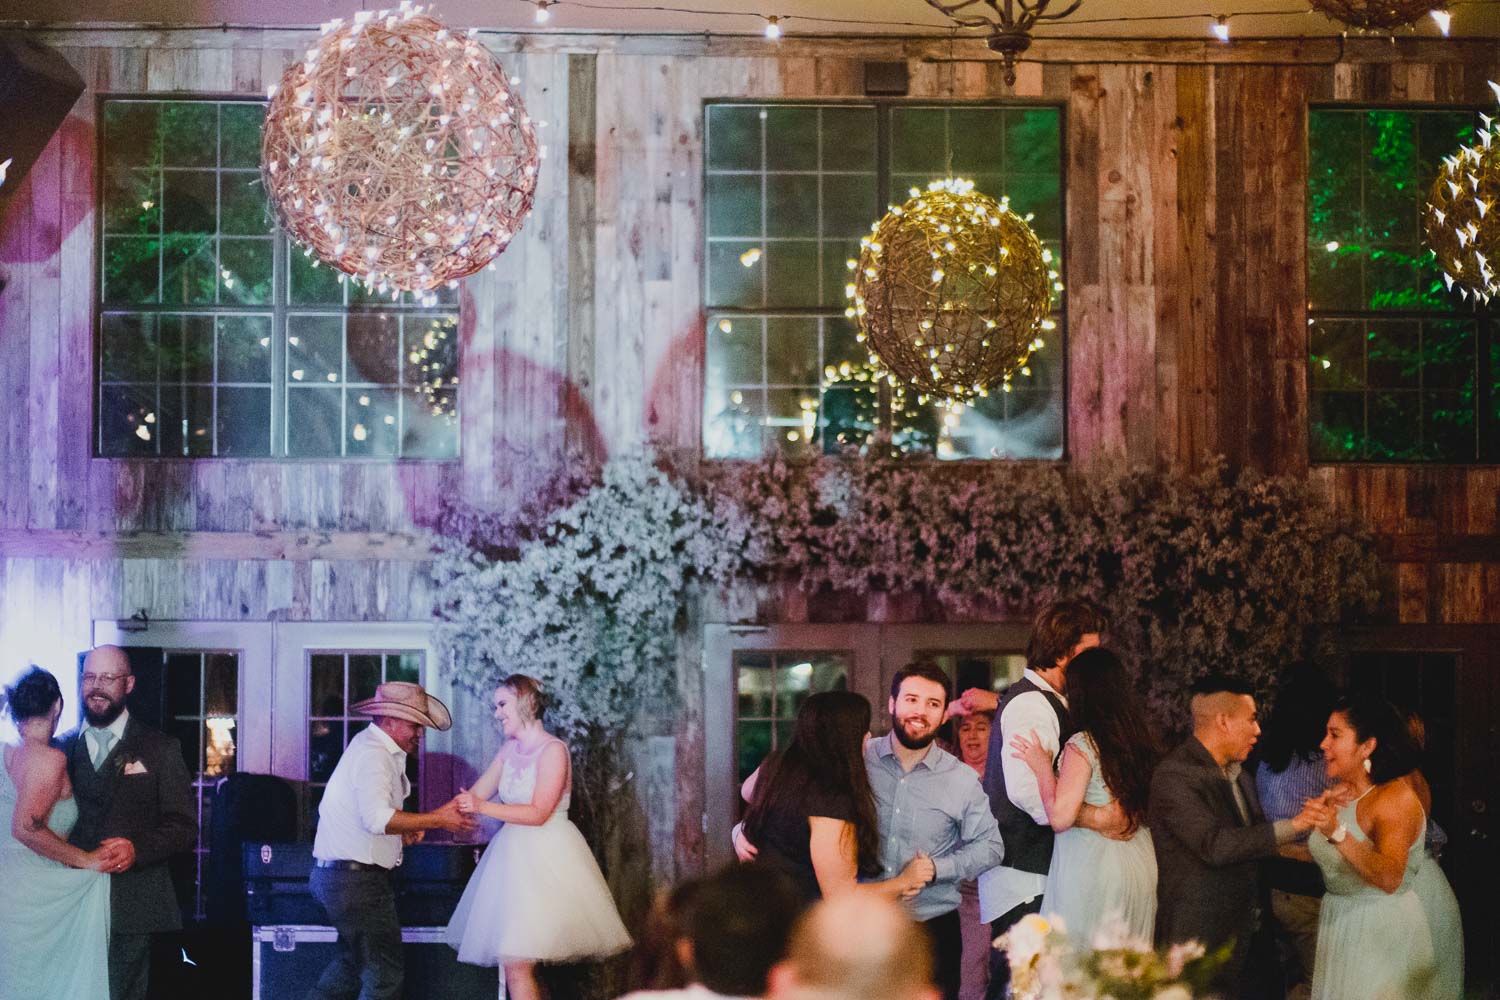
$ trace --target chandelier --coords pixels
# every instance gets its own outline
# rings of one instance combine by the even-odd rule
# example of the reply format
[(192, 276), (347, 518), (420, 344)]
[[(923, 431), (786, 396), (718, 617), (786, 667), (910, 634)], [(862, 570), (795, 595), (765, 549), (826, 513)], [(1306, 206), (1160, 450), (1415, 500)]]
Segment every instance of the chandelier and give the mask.
[(985, 39), (988, 47), (1003, 57), (1005, 82), (1013, 86), (1016, 80), (1015, 61), (1032, 43), (1031, 31), (1039, 22), (1061, 20), (1078, 10), (1084, 0), (1075, 0), (1059, 11), (1047, 12), (1053, 0), (959, 0), (949, 3), (938, 0), (925, 0), (928, 4), (950, 18), (960, 27), (985, 29), (988, 33)]
[(904, 382), (925, 397), (968, 403), (997, 387), (1009, 393), (1013, 374), (1029, 375), (1028, 356), (1045, 345), (1039, 334), (1055, 326), (1048, 317), (1053, 293), (1063, 290), (1052, 257), (1025, 220), (1011, 211), (1008, 205), (975, 191), (972, 182), (950, 178), (932, 182), (925, 192), (913, 187), (910, 199), (877, 222), (863, 242), (859, 259), (848, 262), (853, 273), (845, 291), (851, 303), (845, 314), (859, 324), (858, 340), (868, 346), (871, 363), (892, 387)]
[(1384, 31), (1413, 25), (1441, 5), (1441, 0), (1309, 0), (1311, 7), (1329, 18), (1356, 30), (1369, 31)]
[[(1486, 303), (1500, 294), (1500, 216), (1500, 142), (1494, 130), (1495, 119), (1485, 115), (1476, 141), (1444, 159), (1422, 215), (1427, 246), (1433, 251), (1448, 289), (1458, 288), (1466, 299), (1471, 296)], [(1491, 84), (1500, 98), (1500, 85)]]
[(472, 32), (454, 32), (405, 0), (398, 9), (360, 12), (350, 22), (334, 19), (302, 59), (294, 59), (272, 92), (262, 136), (262, 178), (280, 225), (304, 248), (377, 293), (415, 292), (427, 304), (435, 300), (435, 289), (485, 267), (512, 241), (531, 209), (541, 151), (515, 85)]

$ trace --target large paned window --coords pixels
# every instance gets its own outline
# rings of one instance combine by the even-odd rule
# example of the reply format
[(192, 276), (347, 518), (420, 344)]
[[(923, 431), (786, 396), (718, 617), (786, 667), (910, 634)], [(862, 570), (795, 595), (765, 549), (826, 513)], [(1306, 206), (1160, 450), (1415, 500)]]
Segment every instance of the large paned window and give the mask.
[(883, 431), (902, 449), (934, 452), (941, 458), (1061, 458), (1063, 451), (1063, 341), (1061, 324), (1009, 393), (997, 393), (955, 414), (910, 399), (897, 408), (889, 391), (856, 378), (868, 359), (853, 322), (844, 316), (848, 260), (858, 256), (860, 239), (887, 208), (934, 179), (962, 175), (991, 197), (1006, 196), (1060, 258), (1064, 223), (1060, 108), (1049, 106), (713, 103), (706, 107), (706, 376), (702, 446), (709, 457), (755, 457), (769, 450), (834, 452), (864, 444)]
[(372, 296), (295, 248), (274, 225), (259, 177), (260, 131), (265, 105), (249, 101), (106, 99), (101, 110), (101, 188), (95, 450), (101, 456), (373, 458), (452, 458), (458, 453), (456, 291), (442, 288), (436, 308), (420, 308)]
[(1467, 111), (1437, 110), (1314, 108), (1309, 118), (1308, 267), (1309, 321), (1309, 452), (1312, 462), (1424, 462), (1467, 463), (1500, 461), (1500, 347), (1493, 312), (1465, 302), (1458, 291), (1447, 290), (1436, 262), (1423, 245), (1421, 214), (1442, 158), (1473, 139), (1477, 116)]

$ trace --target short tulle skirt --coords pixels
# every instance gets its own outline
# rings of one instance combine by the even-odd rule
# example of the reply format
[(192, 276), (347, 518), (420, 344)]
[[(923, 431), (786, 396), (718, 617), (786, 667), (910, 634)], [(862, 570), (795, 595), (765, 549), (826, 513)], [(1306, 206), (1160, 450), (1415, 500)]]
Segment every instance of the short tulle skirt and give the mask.
[(576, 826), (560, 811), (540, 827), (506, 823), (489, 843), (458, 904), (446, 932), (446, 941), (457, 950), (460, 962), (492, 966), (508, 961), (564, 962), (607, 957), (626, 950), (632, 943), (594, 856)]

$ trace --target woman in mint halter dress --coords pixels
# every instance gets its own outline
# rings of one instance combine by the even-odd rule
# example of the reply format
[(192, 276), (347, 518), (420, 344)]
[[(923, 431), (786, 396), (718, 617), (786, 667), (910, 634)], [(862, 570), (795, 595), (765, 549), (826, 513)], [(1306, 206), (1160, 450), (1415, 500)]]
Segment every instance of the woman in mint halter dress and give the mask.
[(1379, 698), (1344, 699), (1330, 717), (1322, 746), (1330, 779), (1342, 783), (1349, 797), (1341, 806), (1331, 802), (1332, 792), (1313, 808), (1317, 822), (1307, 845), (1323, 874), (1327, 890), (1321, 909), (1312, 990), (1312, 1000), (1459, 1000), (1462, 995), (1462, 936), (1457, 904), (1443, 874), (1424, 850), (1425, 813), (1409, 782), (1399, 780), (1413, 768), (1415, 756), (1406, 727), (1393, 708)]
[(103, 999), (108, 997), (107, 943), (110, 911), (109, 875), (124, 857), (117, 840), (89, 853), (68, 844), (66, 838), (79, 814), (68, 783), (64, 754), (50, 745), (62, 707), (60, 690), (53, 675), (34, 666), (6, 691), (4, 700), (21, 736), (20, 744), (3, 746), (0, 773), (0, 1000), (35, 1000), (39, 998)]
[[(1035, 738), (1016, 735), (1011, 744), (1013, 755), (1027, 763), (1037, 777), (1040, 796), (1050, 823), (1057, 835), (1042, 898), (1044, 915), (1060, 917), (1071, 940), (1088, 947), (1097, 933), (1149, 942), (1153, 934), (1157, 903), (1157, 863), (1151, 835), (1144, 822), (1152, 772), (1161, 755), (1151, 724), (1122, 661), (1110, 650), (1095, 647), (1079, 654), (1067, 665), (1066, 682), (1069, 718), (1080, 729), (1063, 745), (1055, 776), (1051, 754)], [(1074, 825), (1082, 803), (1101, 807), (1118, 800), (1137, 828), (1128, 840), (1116, 840)]]

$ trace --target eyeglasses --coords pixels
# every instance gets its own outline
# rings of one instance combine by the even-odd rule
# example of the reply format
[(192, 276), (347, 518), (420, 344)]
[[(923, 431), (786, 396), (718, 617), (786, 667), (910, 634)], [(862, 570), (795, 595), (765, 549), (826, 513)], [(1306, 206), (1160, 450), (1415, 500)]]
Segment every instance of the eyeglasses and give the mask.
[(130, 675), (129, 673), (106, 673), (102, 674), (88, 673), (81, 674), (81, 680), (83, 684), (88, 685), (98, 683), (109, 685), (114, 685)]

